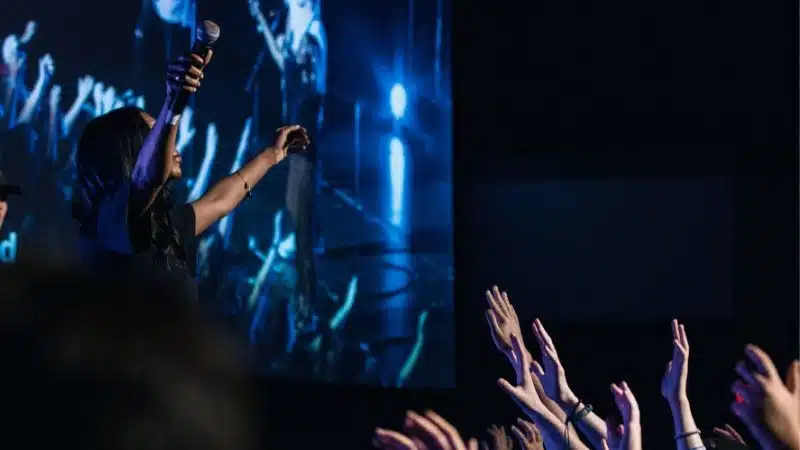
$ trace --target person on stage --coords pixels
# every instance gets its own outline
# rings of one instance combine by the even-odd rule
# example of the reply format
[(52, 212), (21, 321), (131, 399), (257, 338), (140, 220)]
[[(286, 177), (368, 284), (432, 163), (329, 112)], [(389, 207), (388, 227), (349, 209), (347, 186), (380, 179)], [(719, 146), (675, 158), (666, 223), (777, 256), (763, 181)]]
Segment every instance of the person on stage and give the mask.
[(204, 69), (213, 55), (210, 50), (205, 57), (195, 54), (183, 57), (169, 66), (167, 76), (167, 98), (156, 119), (138, 108), (127, 107), (115, 110), (94, 119), (86, 126), (79, 141), (76, 158), (78, 184), (72, 213), (79, 224), (79, 250), (85, 263), (97, 270), (136, 272), (163, 279), (180, 286), (188, 298), (196, 299), (195, 269), (196, 237), (242, 202), (268, 170), (287, 156), (289, 149), (301, 149), (309, 143), (305, 130), (297, 125), (279, 128), (274, 145), (265, 149), (239, 170), (218, 182), (203, 196), (190, 204), (176, 204), (170, 193), (170, 182), (181, 177), (181, 158), (174, 147), (181, 111), (173, 111), (174, 100), (181, 91), (193, 93), (200, 87)]
[(300, 329), (304, 331), (314, 331), (314, 314), (318, 308), (315, 253), (323, 252), (323, 244), (319, 221), (315, 211), (315, 202), (318, 191), (319, 171), (316, 143), (322, 130), (327, 71), (327, 39), (320, 13), (321, 9), (320, 0), (284, 0), (287, 10), (285, 32), (275, 37), (258, 6), (257, 0), (250, 0), (251, 13), (258, 23), (272, 58), (282, 74), (281, 85), (283, 97), (283, 120), (288, 123), (300, 123), (307, 127), (314, 140), (305, 152), (290, 156), (287, 186), (287, 208), (295, 224), (296, 253), (295, 262), (298, 278), (298, 293), (295, 311)]

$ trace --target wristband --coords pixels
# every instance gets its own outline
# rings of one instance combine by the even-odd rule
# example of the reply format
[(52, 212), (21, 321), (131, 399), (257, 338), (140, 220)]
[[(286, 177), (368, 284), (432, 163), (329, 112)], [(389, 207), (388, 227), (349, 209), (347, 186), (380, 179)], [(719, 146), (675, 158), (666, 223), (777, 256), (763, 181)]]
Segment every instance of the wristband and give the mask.
[(674, 439), (677, 440), (684, 439), (691, 436), (696, 435), (700, 435), (700, 431), (699, 430), (695, 430), (693, 431), (687, 432), (680, 434), (674, 436)]

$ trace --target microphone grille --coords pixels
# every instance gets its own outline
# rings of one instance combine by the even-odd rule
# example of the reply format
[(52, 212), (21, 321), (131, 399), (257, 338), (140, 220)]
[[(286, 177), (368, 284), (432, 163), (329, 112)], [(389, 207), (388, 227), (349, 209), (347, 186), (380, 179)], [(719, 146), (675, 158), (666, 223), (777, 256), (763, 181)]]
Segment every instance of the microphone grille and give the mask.
[(208, 20), (204, 20), (198, 24), (197, 29), (196, 39), (201, 42), (207, 45), (211, 45), (215, 43), (218, 39), (220, 35), (220, 28), (215, 22)]

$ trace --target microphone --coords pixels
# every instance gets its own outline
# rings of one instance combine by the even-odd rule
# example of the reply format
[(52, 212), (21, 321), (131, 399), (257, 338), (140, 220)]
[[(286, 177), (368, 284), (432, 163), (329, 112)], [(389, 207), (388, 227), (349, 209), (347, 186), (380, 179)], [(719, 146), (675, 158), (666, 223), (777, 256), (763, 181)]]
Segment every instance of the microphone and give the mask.
[[(194, 45), (192, 46), (191, 53), (195, 53), (203, 57), (205, 57), (218, 39), (220, 35), (220, 27), (212, 21), (205, 20), (198, 24), (196, 31), (196, 39)], [(188, 103), (191, 93), (181, 90), (175, 97), (170, 109), (173, 115), (171, 122), (172, 125), (177, 124), (178, 120)]]

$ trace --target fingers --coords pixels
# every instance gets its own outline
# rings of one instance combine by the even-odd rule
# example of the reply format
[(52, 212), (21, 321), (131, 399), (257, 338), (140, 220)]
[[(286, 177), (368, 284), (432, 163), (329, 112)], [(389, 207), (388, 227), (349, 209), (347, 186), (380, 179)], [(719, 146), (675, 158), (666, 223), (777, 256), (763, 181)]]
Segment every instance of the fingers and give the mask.
[(525, 431), (525, 435), (529, 441), (536, 441), (540, 438), (540, 434), (538, 429), (533, 422), (528, 421), (520, 418), (517, 419), (517, 424)]
[(685, 327), (682, 323), (679, 327), (680, 335), (680, 340), (682, 344), (682, 345), (688, 352), (689, 346), (688, 338), (686, 332)]
[(544, 327), (540, 320), (537, 318), (534, 322), (538, 331), (538, 333), (541, 337), (542, 340), (546, 347), (551, 347), (555, 352), (555, 347), (552, 339), (549, 334)]
[(208, 65), (212, 58), (214, 53), (213, 50), (214, 49), (208, 49), (208, 50), (203, 61), (203, 66)]
[(479, 446), (477, 439), (473, 438), (471, 438), (468, 442), (467, 446), (467, 450), (478, 450)]
[(745, 353), (748, 358), (756, 367), (760, 374), (769, 378), (780, 378), (774, 364), (768, 354), (758, 347), (752, 344), (748, 344), (745, 349)]
[(794, 360), (790, 365), (787, 371), (786, 379), (785, 383), (789, 391), (796, 395), (800, 395), (800, 360)]
[(516, 315), (512, 304), (511, 303), (508, 295), (507, 292), (503, 291), (502, 294), (502, 302), (503, 306), (506, 310), (506, 311), (509, 315), (510, 316), (514, 316)]
[(606, 439), (601, 439), (601, 449), (604, 450), (610, 450)]
[(455, 427), (435, 412), (430, 410), (425, 412), (425, 417), (438, 427), (440, 431), (444, 433), (450, 445), (449, 449), (460, 450), (465, 450), (465, 445), (459, 433)]
[(486, 318), (491, 330), (492, 330), (493, 334), (497, 335), (501, 334), (501, 329), (498, 321), (496, 315), (492, 309), (488, 309), (485, 314)]
[(403, 434), (395, 431), (378, 428), (375, 431), (374, 442), (376, 447), (397, 450), (416, 450), (416, 447), (411, 439)]
[(746, 366), (745, 361), (739, 361), (734, 368), (735, 372), (739, 375), (744, 382), (752, 386), (758, 386), (759, 384), (754, 376)]
[(543, 368), (539, 362), (535, 360), (533, 360), (531, 364), (531, 371), (537, 378), (545, 375), (545, 373)]
[(510, 428), (512, 433), (519, 443), (520, 447), (523, 449), (527, 448), (527, 438), (526, 436), (521, 429), (514, 425), (513, 424)]
[(407, 431), (412, 432), (415, 436), (419, 438), (429, 447), (440, 449), (445, 449), (449, 448), (447, 436), (429, 419), (420, 415), (410, 410), (407, 414)]
[(739, 434), (737, 430), (730, 425), (725, 423), (724, 427), (727, 431), (734, 439), (743, 444), (745, 443), (743, 437)]
[(494, 292), (497, 288), (496, 286), (489, 290), (486, 291), (486, 295), (487, 301), (491, 310), (497, 312), (501, 312), (500, 303), (501, 300), (495, 296)]
[(499, 290), (498, 286), (493, 286), (492, 290), (494, 299), (496, 304), (500, 311), (504, 316), (508, 317), (510, 312), (508, 307), (509, 303), (504, 299), (504, 295), (507, 300), (507, 295)]

